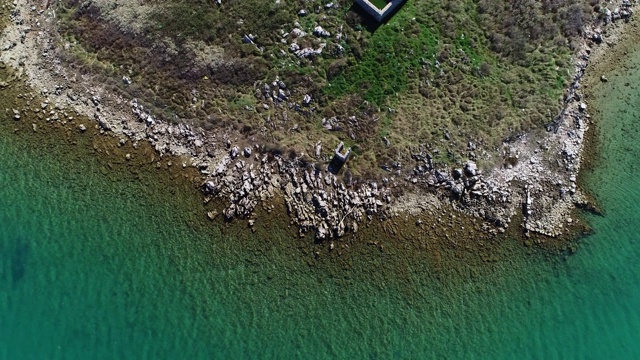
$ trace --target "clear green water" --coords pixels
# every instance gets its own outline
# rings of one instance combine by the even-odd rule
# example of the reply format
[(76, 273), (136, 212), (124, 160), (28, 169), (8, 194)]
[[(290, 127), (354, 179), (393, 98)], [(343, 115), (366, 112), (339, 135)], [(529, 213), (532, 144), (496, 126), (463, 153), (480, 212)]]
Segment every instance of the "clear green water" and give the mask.
[(638, 175), (640, 80), (640, 53), (632, 53), (626, 60), (625, 76), (610, 75), (611, 82), (601, 85), (597, 106), (600, 112), (602, 158), (587, 180), (606, 212), (606, 217), (588, 217), (596, 233), (584, 239), (578, 253), (565, 259), (548, 259), (528, 254), (516, 241), (509, 248), (513, 256), (500, 260), (480, 276), (461, 264), (436, 278), (427, 263), (412, 262), (398, 278), (387, 268), (400, 260), (375, 252), (351, 257), (349, 269), (309, 266), (309, 240), (293, 239), (284, 225), (275, 222), (268, 230), (247, 235), (201, 226), (186, 213), (200, 205), (190, 189), (173, 189), (144, 176), (106, 176), (95, 158), (83, 152), (59, 154), (58, 147), (27, 145), (22, 137), (14, 137), (5, 125), (0, 143), (0, 359), (283, 358), (364, 358), (371, 359), (456, 358), (617, 359), (640, 358), (640, 179)]

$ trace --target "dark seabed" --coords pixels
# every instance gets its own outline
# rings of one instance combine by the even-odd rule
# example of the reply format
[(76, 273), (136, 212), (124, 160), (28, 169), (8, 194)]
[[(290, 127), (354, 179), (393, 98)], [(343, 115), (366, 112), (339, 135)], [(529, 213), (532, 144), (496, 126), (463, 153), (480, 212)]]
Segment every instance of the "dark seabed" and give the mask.
[[(640, 358), (640, 185), (639, 166), (640, 52), (630, 52), (624, 62), (625, 76), (608, 75), (610, 82), (602, 84), (591, 107), (598, 109), (600, 157), (585, 179), (607, 214), (602, 217), (585, 215), (596, 233), (583, 239), (575, 256), (544, 257), (514, 241), (504, 240), (503, 250), (510, 253), (480, 270), (456, 261), (436, 271), (430, 262), (404, 262), (402, 273), (395, 269), (402, 252), (354, 250), (347, 266), (334, 257), (316, 265), (310, 239), (296, 239), (284, 218), (259, 222), (254, 234), (241, 223), (217, 227), (203, 219), (201, 200), (180, 169), (165, 168), (158, 172), (131, 169), (110, 160), (98, 160), (100, 147), (73, 131), (56, 131), (67, 142), (42, 141), (42, 134), (30, 134), (30, 124), (14, 135), (15, 123), (6, 112), (0, 122), (0, 335), (0, 359), (149, 358), (365, 358), (372, 359), (451, 358), (623, 359)], [(134, 157), (153, 156), (142, 152)]]

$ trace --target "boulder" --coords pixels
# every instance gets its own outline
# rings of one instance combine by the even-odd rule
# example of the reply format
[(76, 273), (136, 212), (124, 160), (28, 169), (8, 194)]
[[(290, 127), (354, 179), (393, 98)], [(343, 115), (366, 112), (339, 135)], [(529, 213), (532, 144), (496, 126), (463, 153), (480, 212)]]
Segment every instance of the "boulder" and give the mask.
[(291, 45), (290, 43), (289, 50), (292, 52), (298, 52), (300, 50), (300, 46), (296, 43), (292, 43)]
[(579, 105), (579, 110), (582, 111), (586, 111), (587, 107), (586, 103), (582, 102)]
[(477, 173), (477, 165), (472, 161), (468, 161), (465, 165), (464, 170), (465, 174), (470, 177), (475, 176)]
[(294, 37), (299, 38), (303, 37), (307, 34), (304, 31), (298, 28), (294, 28), (291, 32), (291, 33)]
[(238, 156), (239, 152), (239, 150), (237, 146), (234, 146), (230, 151), (230, 153), (229, 154), (232, 159), (234, 159)]
[(217, 191), (217, 187), (213, 181), (208, 181), (203, 184), (203, 189), (206, 194), (213, 194)]
[(331, 36), (330, 32), (329, 32), (320, 26), (316, 26), (313, 31), (313, 34), (320, 37), (327, 37)]

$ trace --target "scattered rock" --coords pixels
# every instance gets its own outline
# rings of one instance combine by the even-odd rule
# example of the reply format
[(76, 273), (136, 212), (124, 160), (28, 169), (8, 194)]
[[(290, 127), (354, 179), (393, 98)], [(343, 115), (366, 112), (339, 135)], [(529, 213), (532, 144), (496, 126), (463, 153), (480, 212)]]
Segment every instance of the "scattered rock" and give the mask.
[(329, 37), (331, 36), (330, 32), (329, 32), (320, 26), (316, 26), (313, 31), (313, 34), (320, 37)]
[(291, 32), (291, 35), (296, 38), (301, 38), (307, 35), (306, 34), (303, 30), (302, 30), (298, 28), (294, 28)]
[(585, 111), (587, 110), (587, 106), (586, 103), (582, 102), (579, 105), (579, 110), (581, 111)]
[(454, 184), (456, 185), (452, 186), (451, 191), (454, 196), (454, 197), (458, 198), (462, 197), (464, 189), (463, 185), (461, 184)]
[(320, 141), (318, 142), (317, 142), (314, 148), (314, 154), (316, 158), (320, 158), (322, 151), (322, 146)]
[(477, 172), (477, 165), (472, 161), (468, 161), (465, 165), (464, 170), (465, 174), (469, 177), (471, 177), (476, 176)]
[(245, 34), (242, 39), (242, 42), (246, 44), (254, 44), (254, 42), (256, 38), (256, 36), (252, 34)]
[(237, 146), (234, 146), (230, 151), (229, 156), (230, 154), (231, 159), (235, 159), (238, 155), (239, 154), (239, 150)]

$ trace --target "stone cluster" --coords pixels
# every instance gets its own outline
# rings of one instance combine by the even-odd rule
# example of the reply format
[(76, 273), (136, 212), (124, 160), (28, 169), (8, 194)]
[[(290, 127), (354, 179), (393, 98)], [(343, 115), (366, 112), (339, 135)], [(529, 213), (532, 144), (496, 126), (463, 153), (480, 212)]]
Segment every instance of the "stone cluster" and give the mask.
[(315, 230), (317, 238), (322, 239), (342, 237), (347, 229), (357, 233), (359, 223), (366, 217), (371, 217), (382, 212), (390, 200), (388, 189), (384, 188), (380, 189), (375, 181), (361, 186), (356, 189), (349, 189), (332, 174), (315, 168), (301, 170), (297, 167), (288, 165), (280, 159), (281, 169), (288, 177), (283, 187), (285, 200), (288, 210), (299, 226), (301, 235), (310, 230)]

